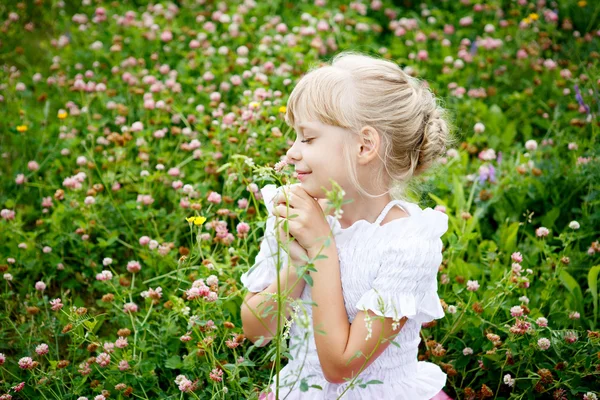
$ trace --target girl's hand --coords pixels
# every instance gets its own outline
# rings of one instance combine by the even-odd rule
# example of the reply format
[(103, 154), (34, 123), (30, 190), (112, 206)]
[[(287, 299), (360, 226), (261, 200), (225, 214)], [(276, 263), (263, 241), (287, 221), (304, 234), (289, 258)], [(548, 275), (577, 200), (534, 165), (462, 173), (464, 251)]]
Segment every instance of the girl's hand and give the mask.
[(299, 185), (292, 185), (283, 189), (274, 199), (275, 206), (271, 213), (276, 216), (287, 219), (290, 233), (295, 239), (301, 247), (305, 249), (310, 258), (316, 256), (324, 244), (326, 238), (331, 237), (331, 230), (320, 205), (317, 200), (312, 197)]
[(278, 224), (279, 238), (282, 243), (284, 243), (284, 247), (288, 252), (293, 265), (297, 266), (304, 265), (308, 262), (301, 257), (308, 257), (307, 250), (300, 246), (290, 233), (289, 237), (285, 232), (283, 220), (282, 218), (275, 223)]

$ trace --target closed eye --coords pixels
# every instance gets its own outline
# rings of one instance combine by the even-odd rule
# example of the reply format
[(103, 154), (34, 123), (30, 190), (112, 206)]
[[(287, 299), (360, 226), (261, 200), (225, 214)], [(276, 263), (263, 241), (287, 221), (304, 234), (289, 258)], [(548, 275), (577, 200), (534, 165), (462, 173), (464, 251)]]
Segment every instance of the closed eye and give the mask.
[(310, 143), (313, 139), (314, 141), (314, 138), (310, 138), (310, 139), (301, 140), (302, 143)]

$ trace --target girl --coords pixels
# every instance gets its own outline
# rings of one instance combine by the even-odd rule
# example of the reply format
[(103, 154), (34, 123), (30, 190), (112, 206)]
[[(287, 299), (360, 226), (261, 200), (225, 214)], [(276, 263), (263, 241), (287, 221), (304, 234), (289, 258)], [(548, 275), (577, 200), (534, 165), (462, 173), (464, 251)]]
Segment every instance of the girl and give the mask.
[[(287, 162), (294, 165), (301, 184), (279, 188), (267, 184), (261, 191), (269, 216), (263, 241), (253, 267), (240, 278), (249, 292), (241, 309), (244, 333), (253, 343), (263, 337), (262, 346), (271, 339), (278, 322), (264, 315), (265, 310), (278, 308), (272, 295), (279, 289), (293, 299), (300, 298), (290, 331), (290, 361), (279, 373), (279, 398), (304, 399), (383, 399), (415, 400), (447, 397), (442, 391), (447, 377), (436, 364), (417, 361), (421, 324), (445, 316), (438, 297), (436, 276), (442, 259), (442, 235), (447, 231), (448, 221), (444, 213), (400, 199), (409, 179), (424, 172), (449, 146), (449, 124), (431, 91), (392, 62), (352, 52), (344, 52), (334, 57), (331, 64), (314, 68), (300, 80), (289, 97), (285, 120), (298, 134), (287, 154)], [(337, 215), (325, 215), (328, 203), (324, 193), (332, 189), (331, 179), (341, 187), (345, 203)], [(312, 286), (297, 276), (307, 257), (314, 261), (314, 270), (308, 271)], [(287, 239), (282, 222), (286, 219), (291, 240), (286, 254), (279, 250), (277, 237)], [(277, 262), (282, 266), (277, 278)], [(270, 388), (275, 392), (276, 378)]]

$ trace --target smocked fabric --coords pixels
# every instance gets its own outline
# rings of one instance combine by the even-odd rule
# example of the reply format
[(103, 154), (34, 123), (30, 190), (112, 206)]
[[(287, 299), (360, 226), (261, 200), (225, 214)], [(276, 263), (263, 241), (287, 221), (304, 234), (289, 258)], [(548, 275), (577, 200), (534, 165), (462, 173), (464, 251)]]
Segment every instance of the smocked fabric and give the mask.
[[(437, 272), (442, 260), (442, 235), (448, 230), (448, 216), (431, 208), (421, 209), (417, 204), (401, 200), (393, 200), (382, 211), (374, 224), (362, 219), (343, 229), (335, 217), (326, 216), (334, 236), (339, 257), (344, 301), (349, 322), (352, 323), (359, 311), (370, 310), (377, 315), (398, 319), (406, 317), (406, 322), (394, 340), (399, 346), (391, 345), (369, 366), (359, 376), (363, 384), (376, 379), (384, 384), (370, 384), (363, 388), (356, 385), (330, 383), (324, 377), (317, 354), (312, 324), (311, 287), (306, 284), (300, 298), (305, 302), (299, 309), (300, 323), (294, 321), (290, 330), (289, 350), (292, 357), (280, 373), (280, 397), (290, 399), (336, 399), (343, 393), (343, 399), (376, 399), (415, 400), (432, 398), (442, 389), (447, 377), (436, 364), (417, 361), (421, 324), (445, 316), (437, 292)], [(241, 278), (243, 284), (250, 292), (260, 292), (276, 280), (278, 261), (283, 269), (287, 264), (287, 255), (278, 245), (274, 230), (276, 218), (270, 213), (266, 223), (264, 238), (254, 264)], [(268, 185), (260, 189), (269, 214), (274, 206), (272, 200), (280, 189), (274, 185)], [(401, 206), (410, 216), (393, 220), (383, 225), (380, 224), (392, 206)], [(300, 383), (303, 379), (308, 385), (308, 391), (300, 391)], [(275, 391), (275, 378), (271, 387)], [(318, 384), (322, 389), (310, 387)]]

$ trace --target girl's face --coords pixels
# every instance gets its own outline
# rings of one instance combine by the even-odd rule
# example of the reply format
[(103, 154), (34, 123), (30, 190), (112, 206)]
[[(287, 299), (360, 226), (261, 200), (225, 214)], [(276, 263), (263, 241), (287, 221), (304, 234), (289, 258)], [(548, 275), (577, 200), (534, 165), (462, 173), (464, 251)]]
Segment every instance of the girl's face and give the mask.
[(296, 140), (287, 153), (288, 163), (294, 165), (302, 186), (308, 194), (315, 198), (325, 198), (323, 187), (327, 190), (331, 190), (330, 178), (336, 181), (345, 191), (348, 186), (348, 173), (343, 155), (343, 148), (344, 142), (351, 133), (340, 127), (326, 125), (318, 121), (299, 123)]

